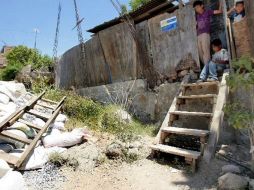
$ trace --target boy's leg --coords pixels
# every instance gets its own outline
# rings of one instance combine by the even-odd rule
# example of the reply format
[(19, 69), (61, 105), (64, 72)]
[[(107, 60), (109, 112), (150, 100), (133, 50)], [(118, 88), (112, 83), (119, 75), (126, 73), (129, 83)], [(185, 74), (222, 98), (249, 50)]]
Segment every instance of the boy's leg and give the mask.
[(204, 55), (203, 51), (202, 40), (202, 34), (198, 36), (198, 49), (199, 57), (201, 62), (204, 63), (204, 59), (202, 58), (204, 58), (203, 53)]
[(208, 78), (209, 72), (209, 64), (206, 64), (202, 70), (201, 74), (200, 75), (200, 79), (204, 81)]
[(202, 35), (202, 44), (203, 58), (204, 64), (208, 64), (211, 59), (211, 47), (210, 34), (205, 33), (203, 34)]
[(209, 66), (209, 78), (213, 80), (218, 80), (217, 72), (218, 68), (221, 68), (222, 70), (226, 68), (226, 65), (224, 64), (215, 64), (214, 62), (210, 61)]

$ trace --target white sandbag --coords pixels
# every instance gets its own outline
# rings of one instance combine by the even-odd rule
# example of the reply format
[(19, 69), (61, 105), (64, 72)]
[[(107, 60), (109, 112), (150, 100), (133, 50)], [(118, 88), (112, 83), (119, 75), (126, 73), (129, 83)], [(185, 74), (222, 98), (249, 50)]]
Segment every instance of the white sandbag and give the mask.
[(65, 124), (62, 122), (53, 122), (55, 123), (51, 124), (51, 126), (53, 129), (57, 129), (61, 131), (65, 131)]
[(13, 97), (17, 98), (25, 94), (26, 94), (26, 89), (23, 83), (17, 83), (13, 81), (5, 82), (7, 81), (2, 81), (1, 80), (0, 85), (2, 85), (10, 92)]
[(34, 138), (36, 135), (37, 134), (35, 130), (34, 129), (29, 127), (25, 124), (20, 122), (17, 122), (15, 123), (6, 129), (15, 129), (20, 130), (26, 134), (28, 138)]
[[(0, 160), (0, 179), (4, 176), (5, 176), (8, 171), (11, 170), (11, 169), (6, 161), (5, 161), (1, 159)], [(1, 189), (1, 185), (0, 187)]]
[(36, 116), (29, 114), (25, 113), (22, 118), (25, 120), (30, 122), (40, 127), (42, 127), (46, 124), (42, 119), (36, 118)]
[(17, 107), (17, 105), (12, 102), (10, 102), (7, 104), (0, 103), (0, 111), (3, 111), (7, 113), (8, 114), (14, 113), (16, 111)]
[(82, 128), (83, 129), (75, 129), (71, 132), (67, 132), (60, 134), (52, 134), (45, 137), (44, 137), (42, 141), (44, 146), (47, 147), (55, 147), (53, 146), (62, 147), (70, 147), (80, 143), (85, 139), (89, 137), (90, 137), (87, 130)]
[(14, 146), (10, 144), (0, 144), (0, 153), (8, 153), (12, 151), (13, 149), (14, 151)]
[(8, 96), (2, 93), (0, 93), (0, 103), (7, 104), (9, 103), (10, 99)]
[(67, 116), (64, 115), (64, 114), (60, 114), (56, 117), (55, 122), (66, 122), (67, 120)]
[(13, 171), (9, 170), (6, 175), (0, 179), (0, 189), (3, 190), (27, 190), (27, 188), (23, 177), (19, 172)]
[[(61, 153), (67, 149), (65, 148), (55, 147), (49, 148), (45, 148), (42, 146), (37, 146), (39, 147), (35, 148), (33, 153), (30, 157), (29, 159), (23, 167), (22, 167), (18, 169), (24, 171), (29, 170), (33, 170), (42, 168), (48, 161), (50, 153), (51, 154), (57, 152), (57, 153)], [(19, 158), (20, 158), (23, 153), (24, 149), (20, 149), (22, 150), (15, 150), (10, 153), (10, 154)]]
[(0, 92), (4, 94), (9, 97), (12, 101), (16, 101), (16, 99), (12, 94), (6, 87), (5, 85), (1, 85), (0, 83)]
[[(14, 140), (7, 137), (1, 136), (0, 139), (0, 143), (3, 144), (12, 144), (18, 149), (22, 148), (26, 145), (25, 144)], [(8, 132), (21, 137), (23, 138), (27, 138), (26, 134), (23, 132), (19, 130), (14, 129), (12, 130), (8, 130)]]

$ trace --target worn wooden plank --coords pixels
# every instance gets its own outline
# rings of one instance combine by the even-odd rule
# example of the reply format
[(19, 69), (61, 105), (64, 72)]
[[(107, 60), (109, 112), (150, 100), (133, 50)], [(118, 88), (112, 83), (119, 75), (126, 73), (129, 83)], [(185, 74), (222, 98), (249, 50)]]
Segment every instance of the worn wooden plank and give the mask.
[(40, 139), (44, 133), (45, 133), (49, 126), (55, 119), (59, 113), (61, 109), (61, 105), (53, 114), (50, 118), (46, 123), (45, 125), (39, 132), (30, 144), (26, 149), (19, 160), (18, 160), (16, 164), (15, 162), (15, 167), (19, 168), (21, 166), (28, 156), (33, 150), (37, 143)]
[(55, 108), (55, 106), (48, 105), (44, 103), (39, 103), (35, 104), (49, 109), (50, 109), (54, 110)]
[(52, 115), (48, 115), (35, 110), (30, 110), (26, 112), (42, 119), (44, 119), (48, 120), (51, 116)]
[(111, 74), (112, 82), (120, 82), (128, 80), (135, 79), (137, 75), (137, 51), (136, 44), (130, 32), (129, 27), (126, 23), (122, 23), (115, 26), (111, 27), (99, 32), (100, 39), (105, 57), (107, 63), (108, 63)]
[(86, 47), (86, 60), (88, 67), (87, 69), (86, 67), (86, 73), (87, 71), (90, 78), (90, 82), (89, 86), (96, 86), (110, 83), (110, 71), (106, 62), (103, 50), (101, 45), (100, 38), (99, 34), (96, 34), (93, 38), (86, 42), (85, 49)]
[(25, 124), (28, 126), (37, 130), (41, 130), (41, 127), (37, 126), (34, 124), (30, 122), (26, 121), (22, 119), (19, 119), (18, 122)]
[(185, 128), (171, 127), (165, 127), (167, 128), (163, 128), (162, 131), (166, 133), (175, 134), (187, 135), (201, 137), (206, 137), (209, 133), (210, 132), (206, 130), (190, 129)]
[(194, 112), (180, 111), (173, 111), (175, 112), (170, 112), (170, 114), (175, 115), (190, 116), (194, 116), (207, 117), (211, 117), (214, 115), (211, 113), (198, 112)]
[(214, 94), (206, 94), (204, 95), (195, 95), (183, 96), (179, 96), (176, 98), (181, 99), (202, 99), (211, 98), (215, 98), (218, 96)]
[(222, 124), (223, 122), (224, 114), (223, 109), (226, 103), (228, 95), (229, 95), (229, 87), (228, 87), (226, 82), (226, 78), (228, 75), (228, 73), (224, 73), (220, 86), (219, 92), (216, 104), (214, 111), (214, 115), (212, 119), (210, 129), (210, 133), (209, 140), (204, 152), (204, 157), (205, 161), (209, 163), (211, 159), (214, 155), (217, 145), (218, 139), (219, 141), (219, 136), (221, 129)]
[(154, 150), (163, 152), (171, 154), (185, 157), (189, 158), (198, 159), (200, 157), (201, 153), (201, 152), (194, 151), (180, 148), (176, 147), (175, 147), (159, 144), (155, 145), (153, 145), (150, 147)]
[(208, 82), (196, 83), (192, 83), (184, 84), (181, 86), (186, 87), (195, 87), (210, 86), (218, 86), (220, 83), (216, 81), (214, 82)]
[(26, 144), (30, 144), (32, 141), (29, 139), (21, 137), (12, 133), (8, 132), (8, 130), (4, 130), (6, 131), (2, 131), (0, 134), (0, 136), (2, 136), (15, 140)]
[[(142, 22), (137, 24), (136, 27), (137, 37), (139, 41), (139, 43), (143, 51), (144, 52), (137, 55), (141, 57), (140, 61), (144, 61), (148, 62), (149, 65), (153, 65), (152, 51), (151, 48), (150, 34), (148, 25), (148, 21), (146, 20)], [(138, 69), (137, 77), (139, 78), (143, 76), (143, 72), (142, 67), (143, 66), (139, 65), (144, 63), (141, 63), (137, 65), (137, 71)]]
[(44, 98), (43, 98), (40, 100), (53, 104), (58, 104), (58, 102), (54, 101)]
[[(196, 27), (195, 29), (196, 23), (193, 9), (189, 4), (187, 6), (180, 10), (178, 10), (171, 14), (165, 13), (151, 18), (148, 22), (151, 40), (151, 46), (153, 54), (153, 63), (155, 68), (162, 74), (168, 76), (172, 76), (176, 75), (175, 68), (180, 61), (190, 53), (199, 66), (199, 61), (197, 47), (197, 38)], [(173, 16), (177, 16), (179, 26), (178, 29), (169, 32), (165, 32), (161, 31), (160, 22), (165, 19), (172, 17)], [(188, 43), (185, 42), (188, 40)], [(192, 39), (191, 41), (188, 39)]]
[(3, 130), (3, 129), (10, 121), (11, 120), (15, 117), (21, 112), (35, 104), (45, 93), (45, 91), (43, 91), (40, 95), (35, 97), (25, 105), (21, 107), (8, 117), (3, 121), (0, 124), (0, 131)]

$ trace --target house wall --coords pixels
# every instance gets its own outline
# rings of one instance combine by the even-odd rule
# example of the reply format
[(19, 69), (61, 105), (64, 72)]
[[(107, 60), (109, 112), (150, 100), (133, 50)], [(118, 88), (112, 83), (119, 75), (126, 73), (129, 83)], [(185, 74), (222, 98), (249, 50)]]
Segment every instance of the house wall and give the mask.
[[(99, 32), (90, 40), (85, 44), (86, 50), (86, 61), (82, 63), (81, 58), (80, 46), (76, 46), (65, 53), (57, 66), (56, 73), (56, 83), (58, 87), (68, 89), (72, 87), (79, 88), (132, 80), (136, 78), (147, 78), (144, 70), (147, 66), (151, 65), (153, 72), (168, 77), (172, 75), (176, 75), (175, 68), (183, 58), (190, 55), (197, 64), (199, 64), (197, 46), (196, 23), (193, 7), (189, 5), (182, 9), (178, 10), (171, 14), (165, 13), (152, 18), (136, 25), (139, 42), (136, 43), (127, 24), (123, 23), (111, 27)], [(179, 28), (169, 32), (161, 32), (160, 21), (171, 17), (177, 16)]]
[(252, 0), (245, 0), (245, 4), (247, 16), (249, 28), (249, 30), (251, 41), (251, 51), (253, 57), (254, 55), (254, 31), (253, 33), (254, 25), (254, 1)]

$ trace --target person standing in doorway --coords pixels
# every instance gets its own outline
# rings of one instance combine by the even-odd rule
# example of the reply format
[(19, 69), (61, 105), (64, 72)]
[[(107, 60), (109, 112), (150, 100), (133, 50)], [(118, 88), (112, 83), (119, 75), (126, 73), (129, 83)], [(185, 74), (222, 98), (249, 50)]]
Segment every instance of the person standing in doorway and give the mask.
[(222, 5), (220, 2), (220, 5), (219, 10), (206, 10), (203, 1), (199, 0), (198, 0), (194, 2), (193, 6), (195, 10), (196, 14), (197, 27), (198, 43), (198, 49), (201, 62), (203, 62), (204, 65), (208, 64), (211, 59), (211, 54), (210, 50), (211, 44), (210, 38), (211, 22), (211, 17), (214, 15), (221, 14), (223, 13), (222, 9)]

